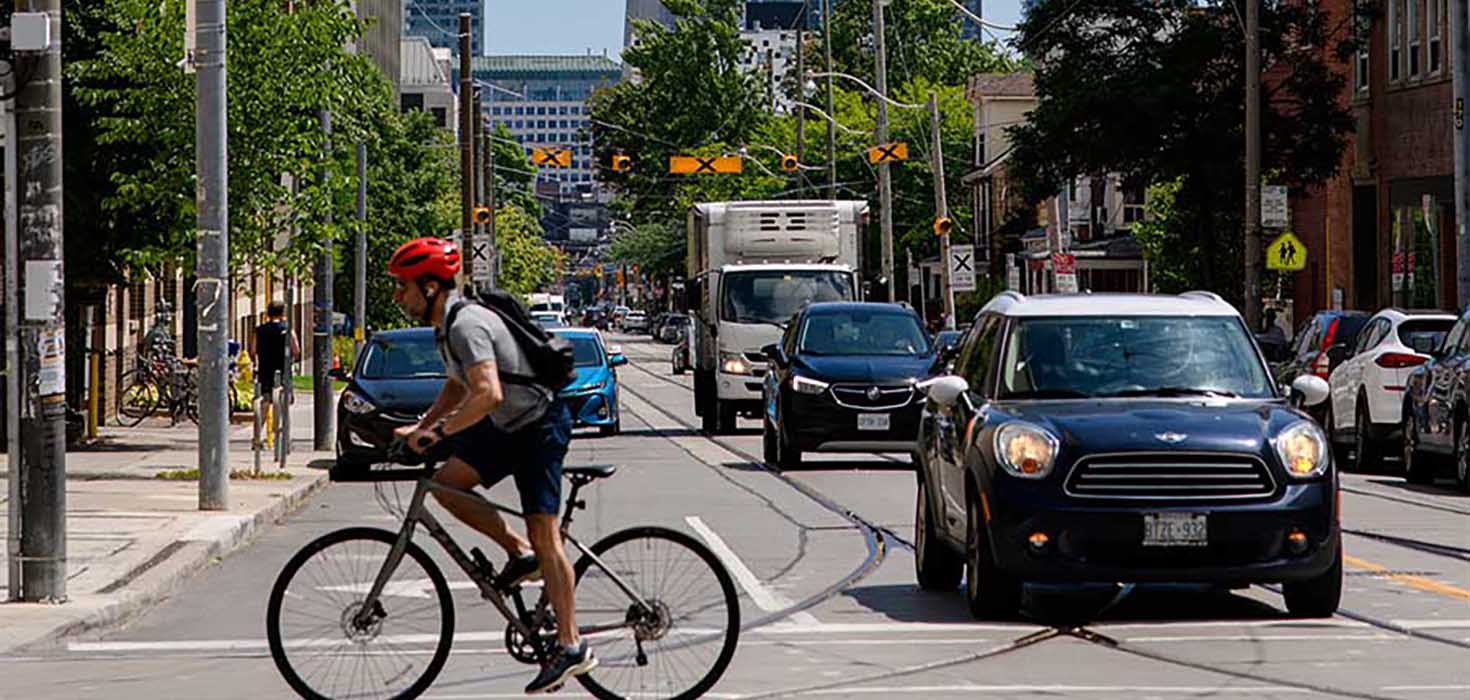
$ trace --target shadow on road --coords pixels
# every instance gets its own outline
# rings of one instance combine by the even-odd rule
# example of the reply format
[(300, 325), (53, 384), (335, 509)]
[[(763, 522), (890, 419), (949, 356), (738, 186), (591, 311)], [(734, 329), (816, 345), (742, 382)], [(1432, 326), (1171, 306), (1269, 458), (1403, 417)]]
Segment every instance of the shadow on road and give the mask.
[(1441, 476), (1434, 484), (1412, 484), (1402, 479), (1380, 478), (1368, 479), (1369, 483), (1418, 494), (1445, 496), (1457, 496), (1464, 497), (1468, 495), (1459, 490), (1452, 477)]
[[(789, 475), (799, 475), (805, 473), (835, 472), (892, 471), (904, 472), (913, 470), (913, 465), (905, 460), (895, 461), (875, 458), (868, 460), (805, 461), (800, 467), (777, 470)], [(727, 462), (720, 466), (730, 469), (753, 472), (758, 471), (769, 471), (769, 468), (760, 463), (752, 462)]]

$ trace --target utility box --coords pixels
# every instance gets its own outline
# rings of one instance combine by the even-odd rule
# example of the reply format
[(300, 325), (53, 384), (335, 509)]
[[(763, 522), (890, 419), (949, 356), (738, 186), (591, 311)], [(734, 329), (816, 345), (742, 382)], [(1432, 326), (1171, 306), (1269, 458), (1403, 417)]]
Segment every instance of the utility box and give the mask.
[(39, 52), (48, 49), (51, 41), (49, 16), (43, 12), (17, 12), (12, 15), (11, 26), (11, 48), (15, 51)]

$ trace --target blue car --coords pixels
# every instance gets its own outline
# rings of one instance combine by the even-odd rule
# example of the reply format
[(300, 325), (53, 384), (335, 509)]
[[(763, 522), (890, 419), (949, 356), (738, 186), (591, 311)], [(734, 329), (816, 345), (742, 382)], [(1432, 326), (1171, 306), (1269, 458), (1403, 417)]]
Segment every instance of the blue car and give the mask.
[(594, 329), (555, 328), (551, 332), (572, 342), (574, 347), (577, 378), (572, 384), (562, 390), (559, 395), (569, 406), (576, 427), (597, 427), (603, 435), (616, 435), (621, 429), (616, 372), (613, 368), (627, 364), (627, 359), (620, 353), (620, 348), (607, 346), (600, 332)]

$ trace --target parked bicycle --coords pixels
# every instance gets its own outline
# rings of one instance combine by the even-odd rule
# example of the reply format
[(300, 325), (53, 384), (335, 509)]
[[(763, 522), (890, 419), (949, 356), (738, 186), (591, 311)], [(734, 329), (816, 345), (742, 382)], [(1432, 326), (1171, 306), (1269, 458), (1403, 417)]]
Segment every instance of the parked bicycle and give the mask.
[[(524, 664), (544, 664), (556, 647), (556, 623), (544, 592), (528, 607), (522, 586), (497, 589), (495, 569), (477, 547), (466, 554), (425, 506), (431, 489), (461, 494), (498, 511), (523, 518), (523, 514), (474, 494), (433, 483), (431, 475), (444, 454), (415, 455), (399, 441), (389, 451), (393, 463), (423, 468), (367, 472), (364, 481), (417, 480), (399, 532), (358, 526), (329, 533), (311, 542), (288, 561), (272, 589), (267, 608), (267, 637), (274, 663), (294, 691), (311, 700), (353, 697), (415, 698), (429, 687), (447, 660), (453, 640), (455, 611), (448, 583), (435, 561), (412, 540), (417, 527), (425, 529), (508, 623), (503, 640), (510, 657)], [(576, 679), (597, 698), (699, 698), (724, 674), (739, 641), (740, 611), (732, 578), (718, 558), (701, 542), (677, 530), (647, 526), (621, 530), (587, 547), (569, 533), (575, 511), (588, 507), (578, 496), (582, 487), (616, 473), (614, 465), (569, 466), (563, 470), (571, 485), (560, 530), (565, 542), (583, 554), (575, 565), (578, 632), (594, 646), (601, 665)]]
[[(138, 366), (124, 373), (119, 382), (118, 422), (125, 427), (135, 427), (148, 417), (163, 411), (170, 419), (171, 425), (176, 424), (183, 418), (198, 423), (198, 399), (197, 366), (195, 362), (160, 352), (140, 356)], [(232, 361), (229, 365), (227, 394), (231, 413), (242, 408), (237, 386), (238, 369)]]

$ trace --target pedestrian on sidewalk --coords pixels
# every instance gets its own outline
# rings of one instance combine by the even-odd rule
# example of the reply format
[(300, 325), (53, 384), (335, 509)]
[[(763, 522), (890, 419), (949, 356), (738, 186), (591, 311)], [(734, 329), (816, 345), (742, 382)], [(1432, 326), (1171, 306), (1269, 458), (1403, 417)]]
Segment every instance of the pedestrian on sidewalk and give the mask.
[[(286, 363), (286, 347), (288, 332), (284, 319), (286, 305), (281, 301), (273, 301), (268, 305), (266, 322), (256, 326), (251, 354), (255, 362), (257, 394), (265, 403), (264, 423), (267, 427), (266, 431), (265, 444), (271, 446), (274, 440), (274, 427), (273, 394), (279, 376), (283, 376)], [(290, 358), (294, 362), (300, 355), (300, 347), (295, 331), (289, 331)]]
[(576, 627), (574, 597), (575, 578), (561, 540), (559, 521), (563, 462), (571, 435), (571, 412), (548, 388), (521, 379), (536, 375), (527, 354), (498, 313), (455, 292), (462, 257), (455, 243), (437, 238), (421, 238), (403, 244), (390, 259), (389, 272), (397, 281), (393, 300), (407, 316), (434, 328), (436, 341), (448, 379), (431, 408), (418, 423), (395, 431), (412, 449), (423, 451), (439, 440), (451, 440), (453, 454), (433, 478), (439, 485), (466, 492), (481, 484), (487, 488), (513, 475), (527, 523), (530, 542), (509, 527), (499, 512), (447, 490), (434, 490), (435, 499), (457, 518), (489, 537), (505, 550), (509, 560), (495, 583), (504, 590), (543, 575), (557, 625), (558, 648), (525, 690), (527, 694), (542, 694), (595, 667), (598, 661)]

